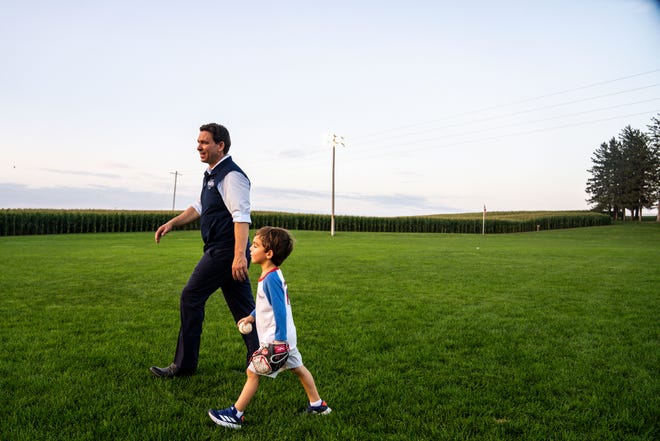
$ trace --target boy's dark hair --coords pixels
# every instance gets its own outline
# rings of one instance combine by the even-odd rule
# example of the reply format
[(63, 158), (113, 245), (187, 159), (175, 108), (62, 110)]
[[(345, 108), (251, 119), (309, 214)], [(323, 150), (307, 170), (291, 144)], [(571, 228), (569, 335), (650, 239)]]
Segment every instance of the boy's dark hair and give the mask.
[(209, 123), (201, 126), (199, 130), (204, 131), (211, 133), (215, 143), (219, 144), (220, 142), (224, 142), (224, 155), (228, 154), (229, 149), (231, 145), (230, 135), (227, 129), (223, 126), (219, 124), (215, 123)]
[(276, 266), (280, 266), (291, 253), (294, 245), (294, 239), (288, 231), (282, 228), (265, 226), (256, 231), (255, 235), (260, 237), (263, 246), (266, 251), (272, 251), (273, 253), (271, 260)]

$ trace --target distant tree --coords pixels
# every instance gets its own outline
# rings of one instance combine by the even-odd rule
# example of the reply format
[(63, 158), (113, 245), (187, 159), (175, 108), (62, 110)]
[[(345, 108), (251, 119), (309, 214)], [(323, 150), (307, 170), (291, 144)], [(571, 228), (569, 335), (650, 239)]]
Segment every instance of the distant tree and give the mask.
[(660, 114), (657, 116), (652, 118), (651, 123), (648, 127), (649, 133), (651, 154), (655, 159), (655, 175), (653, 178), (655, 186), (655, 197), (657, 204), (657, 222), (660, 222)]
[(621, 147), (619, 142), (613, 137), (609, 143), (605, 142), (594, 152), (592, 158), (593, 167), (588, 170), (593, 176), (587, 181), (587, 191), (591, 196), (587, 201), (592, 204), (595, 204), (594, 210), (607, 212), (617, 220), (623, 205), (623, 198), (621, 186), (621, 177), (617, 175), (620, 174), (622, 169), (620, 165), (621, 161)]
[(624, 207), (630, 210), (632, 218), (641, 218), (643, 208), (651, 208), (655, 201), (655, 188), (652, 189), (652, 171), (654, 166), (649, 149), (649, 140), (646, 134), (637, 129), (627, 126), (621, 133), (619, 139), (622, 149), (622, 160), (621, 165), (623, 174), (622, 189), (623, 197), (622, 201)]
[(632, 217), (642, 220), (642, 210), (646, 208), (651, 209), (660, 198), (660, 122), (659, 118), (653, 118), (649, 135), (628, 126), (623, 129), (618, 139), (613, 138), (607, 143), (603, 143), (593, 154), (592, 158), (593, 167), (588, 170), (592, 176), (588, 179), (586, 190), (590, 197), (587, 201), (594, 205), (594, 209), (600, 211), (606, 211), (616, 219), (620, 216), (625, 220), (627, 208), (630, 212)]

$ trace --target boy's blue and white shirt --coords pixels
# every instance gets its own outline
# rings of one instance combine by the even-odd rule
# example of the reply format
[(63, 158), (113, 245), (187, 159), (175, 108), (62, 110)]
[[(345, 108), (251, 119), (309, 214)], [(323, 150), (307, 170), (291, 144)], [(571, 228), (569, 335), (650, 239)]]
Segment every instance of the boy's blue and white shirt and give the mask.
[(280, 268), (275, 268), (259, 279), (257, 288), (256, 307), (254, 313), (258, 336), (261, 344), (269, 344), (276, 340), (287, 341), (290, 349), (295, 349), (297, 342), (297, 338), (295, 325), (293, 321), (292, 312), (287, 286)]

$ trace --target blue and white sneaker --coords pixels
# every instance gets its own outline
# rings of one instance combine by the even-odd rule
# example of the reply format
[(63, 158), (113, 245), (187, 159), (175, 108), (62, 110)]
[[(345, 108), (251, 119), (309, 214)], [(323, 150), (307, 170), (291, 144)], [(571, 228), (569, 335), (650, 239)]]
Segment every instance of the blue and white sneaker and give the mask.
[(327, 404), (324, 400), (319, 406), (314, 406), (308, 405), (306, 412), (309, 415), (324, 415), (329, 414), (332, 410)]
[(234, 406), (226, 409), (218, 410), (210, 409), (208, 412), (209, 417), (217, 424), (226, 427), (234, 429), (241, 429), (244, 421), (244, 416), (238, 417), (236, 415), (236, 410)]

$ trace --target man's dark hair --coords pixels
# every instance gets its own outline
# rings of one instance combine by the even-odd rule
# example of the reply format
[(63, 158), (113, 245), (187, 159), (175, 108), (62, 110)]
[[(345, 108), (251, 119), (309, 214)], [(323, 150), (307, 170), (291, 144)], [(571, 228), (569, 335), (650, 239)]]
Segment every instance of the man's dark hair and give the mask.
[(264, 226), (255, 233), (255, 236), (259, 236), (265, 251), (272, 251), (273, 253), (271, 260), (275, 265), (280, 266), (291, 253), (294, 245), (294, 239), (286, 229), (276, 227)]
[(215, 123), (209, 123), (201, 126), (199, 130), (204, 131), (211, 133), (215, 143), (219, 144), (220, 142), (224, 142), (224, 154), (227, 155), (231, 144), (230, 136), (228, 130), (223, 126), (219, 124)]

